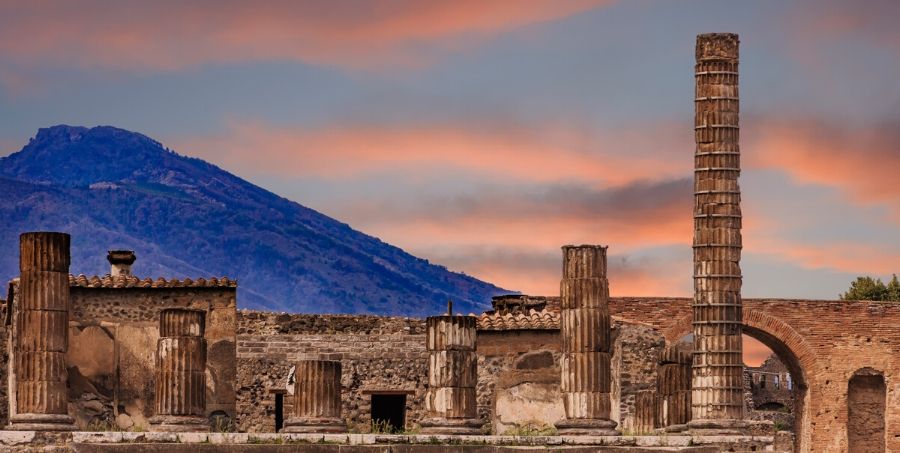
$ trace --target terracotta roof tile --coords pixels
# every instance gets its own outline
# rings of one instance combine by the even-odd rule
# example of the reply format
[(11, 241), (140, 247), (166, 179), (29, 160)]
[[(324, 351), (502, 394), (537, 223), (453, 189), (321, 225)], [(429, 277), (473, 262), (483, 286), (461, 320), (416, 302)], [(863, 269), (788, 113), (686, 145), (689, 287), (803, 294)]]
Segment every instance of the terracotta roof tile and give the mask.
[(94, 276), (88, 277), (84, 275), (69, 275), (70, 287), (97, 288), (199, 288), (204, 287), (227, 288), (235, 288), (237, 285), (237, 281), (226, 277), (217, 278), (213, 277), (209, 279), (199, 278), (195, 280), (188, 278), (182, 280), (176, 279), (167, 279), (160, 277), (155, 280), (148, 278), (141, 279), (134, 276), (112, 276), (108, 274), (104, 276)]
[(539, 311), (531, 309), (526, 312), (520, 312), (503, 314), (493, 313), (485, 313), (479, 316), (478, 321), (478, 330), (559, 330), (560, 318), (559, 313), (555, 311), (543, 310)]

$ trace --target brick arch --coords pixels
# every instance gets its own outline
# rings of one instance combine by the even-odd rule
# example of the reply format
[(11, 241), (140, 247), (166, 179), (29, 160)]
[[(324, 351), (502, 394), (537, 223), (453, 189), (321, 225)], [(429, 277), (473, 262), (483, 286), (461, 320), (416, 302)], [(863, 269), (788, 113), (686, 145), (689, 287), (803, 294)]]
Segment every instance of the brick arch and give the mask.
[[(805, 385), (805, 375), (814, 367), (815, 354), (812, 348), (804, 338), (798, 332), (785, 322), (762, 311), (743, 307), (743, 322), (745, 333), (763, 343), (785, 361), (793, 361), (798, 370), (790, 370), (795, 373), (800, 372), (794, 376), (802, 379), (801, 384)], [(663, 333), (667, 342), (675, 342), (687, 335), (692, 333), (692, 314), (688, 314), (679, 319)]]
[[(810, 440), (808, 423), (810, 416), (807, 410), (808, 388), (807, 375), (814, 370), (815, 353), (804, 337), (788, 324), (760, 310), (744, 307), (742, 320), (744, 333), (760, 341), (772, 350), (781, 360), (791, 374), (794, 383), (795, 451), (809, 451)], [(692, 332), (692, 315), (687, 315), (680, 318), (664, 332), (667, 342), (677, 341)]]

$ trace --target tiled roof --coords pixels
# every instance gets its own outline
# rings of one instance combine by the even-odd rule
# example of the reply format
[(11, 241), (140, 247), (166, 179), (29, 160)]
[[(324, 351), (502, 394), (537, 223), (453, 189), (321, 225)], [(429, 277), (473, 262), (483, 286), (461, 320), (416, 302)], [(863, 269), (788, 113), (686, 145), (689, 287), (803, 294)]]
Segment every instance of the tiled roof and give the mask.
[(539, 311), (531, 309), (526, 312), (519, 312), (503, 314), (493, 313), (484, 313), (478, 317), (477, 325), (479, 330), (558, 330), (560, 327), (560, 319), (559, 312), (555, 311), (543, 310)]
[(154, 280), (150, 278), (141, 279), (134, 276), (112, 276), (108, 274), (104, 276), (94, 276), (88, 277), (82, 274), (77, 276), (69, 275), (70, 286), (88, 288), (180, 288), (184, 287), (191, 288), (213, 287), (218, 288), (233, 288), (237, 287), (237, 281), (226, 277), (217, 278), (213, 277), (208, 279), (200, 278), (195, 280), (190, 278), (178, 279), (167, 279), (160, 277)]

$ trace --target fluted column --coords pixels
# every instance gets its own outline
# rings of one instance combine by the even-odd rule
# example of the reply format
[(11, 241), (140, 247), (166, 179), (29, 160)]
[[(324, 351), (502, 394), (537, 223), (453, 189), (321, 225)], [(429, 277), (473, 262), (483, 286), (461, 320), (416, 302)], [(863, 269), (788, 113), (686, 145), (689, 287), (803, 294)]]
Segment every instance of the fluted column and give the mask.
[(694, 351), (692, 386), (692, 419), (689, 425), (693, 430), (717, 432), (736, 432), (745, 426), (743, 422), (741, 276), (740, 262), (741, 250), (741, 218), (739, 178), (740, 168), (738, 68), (738, 35), (718, 33), (698, 35), (696, 45), (696, 63), (695, 130), (694, 279), (695, 296), (693, 301)]
[(9, 430), (74, 430), (73, 420), (67, 413), (68, 396), (66, 360), (68, 333), (69, 275), (70, 255), (70, 236), (64, 233), (44, 232), (33, 232), (20, 235), (20, 276), (16, 311), (13, 376), (15, 376), (16, 405), (15, 412), (10, 418)]
[(657, 389), (657, 402), (658, 426), (664, 428), (669, 432), (679, 432), (687, 428), (687, 424), (691, 417), (691, 384), (692, 362), (691, 353), (670, 346), (661, 351), (659, 359)]
[(610, 420), (611, 404), (611, 345), (608, 282), (606, 276), (606, 247), (591, 245), (563, 246), (563, 277), (561, 283), (561, 336), (562, 346), (561, 369), (561, 389), (563, 393), (566, 419), (556, 424), (560, 434), (619, 435), (615, 429), (617, 422)]
[(151, 419), (151, 428), (155, 431), (207, 431), (210, 425), (205, 417), (206, 367), (205, 312), (196, 310), (178, 309), (161, 310), (156, 362), (155, 401), (156, 413)]
[(423, 432), (435, 434), (479, 434), (482, 424), (477, 417), (476, 385), (477, 381), (477, 358), (475, 350), (476, 336), (476, 318), (472, 316), (457, 316), (447, 315), (430, 317), (426, 321), (426, 347), (429, 353), (429, 387), (426, 397), (427, 418), (421, 422)]
[(341, 418), (341, 381), (342, 369), (340, 361), (306, 360), (295, 363), (294, 399), (293, 416), (287, 419), (282, 431), (290, 433), (337, 433), (346, 432), (346, 425)]

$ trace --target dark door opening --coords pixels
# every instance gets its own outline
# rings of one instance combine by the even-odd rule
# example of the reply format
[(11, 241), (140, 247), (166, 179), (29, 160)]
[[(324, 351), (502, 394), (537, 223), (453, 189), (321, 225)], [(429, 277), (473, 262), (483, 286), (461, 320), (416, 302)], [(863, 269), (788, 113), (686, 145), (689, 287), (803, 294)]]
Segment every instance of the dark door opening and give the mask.
[(850, 379), (848, 387), (848, 420), (847, 424), (848, 440), (848, 451), (854, 453), (885, 453), (885, 420), (886, 398), (886, 385), (883, 375), (871, 369), (864, 369), (859, 371)]
[(406, 394), (371, 394), (371, 417), (373, 424), (386, 431), (397, 433), (404, 431), (406, 418)]
[(284, 417), (284, 393), (275, 393), (275, 428), (276, 432), (280, 432), (283, 427)]

